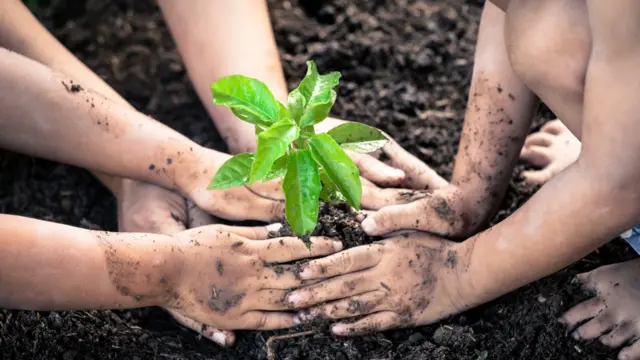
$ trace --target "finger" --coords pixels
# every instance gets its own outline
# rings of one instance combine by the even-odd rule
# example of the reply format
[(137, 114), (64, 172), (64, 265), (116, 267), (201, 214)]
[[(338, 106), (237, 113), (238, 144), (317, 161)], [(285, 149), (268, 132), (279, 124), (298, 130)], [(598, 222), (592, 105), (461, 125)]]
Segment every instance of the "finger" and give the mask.
[(309, 244), (297, 237), (283, 237), (274, 239), (261, 241), (254, 241), (247, 245), (253, 249), (254, 253), (260, 256), (262, 260), (271, 263), (286, 263), (292, 261), (308, 258), (322, 256), (331, 254), (343, 250), (343, 244), (326, 237), (312, 237)]
[(187, 200), (187, 222), (188, 228), (193, 228), (213, 224), (217, 222), (214, 216), (202, 210), (194, 203), (190, 200)]
[(427, 165), (423, 162), (408, 152), (395, 142), (391, 140), (382, 150), (389, 156), (389, 161), (392, 166), (404, 170), (406, 177), (403, 185), (413, 189), (436, 189), (448, 185), (448, 182)]
[(619, 354), (618, 359), (623, 360), (634, 360), (640, 359), (640, 341), (637, 340), (630, 345), (622, 349)]
[(543, 168), (547, 166), (551, 163), (552, 159), (552, 155), (551, 150), (547, 147), (543, 147), (535, 145), (530, 145), (532, 146), (523, 147), (520, 156), (521, 160), (525, 161), (537, 167)]
[(404, 204), (411, 202), (413, 191), (408, 191), (404, 189), (393, 189), (389, 188), (383, 189), (372, 184), (370, 185), (363, 182), (362, 198), (361, 203), (363, 208), (377, 210), (386, 206)]
[(401, 184), (405, 179), (405, 172), (390, 166), (382, 162), (367, 154), (362, 154), (349, 151), (347, 153), (359, 169), (361, 176), (379, 185), (388, 186), (396, 186)]
[(580, 323), (591, 319), (598, 315), (603, 310), (605, 305), (601, 299), (597, 298), (592, 298), (581, 303), (575, 306), (568, 311), (561, 317), (560, 321), (568, 326), (568, 330), (572, 330), (574, 328)]
[(421, 230), (443, 235), (452, 234), (458, 217), (448, 204), (445, 199), (425, 199), (404, 205), (396, 205), (383, 208), (361, 222), (361, 226), (366, 233), (373, 236), (383, 235), (402, 230)]
[(533, 145), (542, 146), (550, 146), (554, 141), (556, 136), (549, 133), (543, 132), (537, 132), (528, 136), (525, 141), (524, 146), (529, 146)]
[(241, 319), (242, 321), (242, 329), (263, 330), (272, 330), (289, 328), (298, 324), (294, 322), (295, 315), (290, 313), (276, 312), (251, 311), (244, 314)]
[(618, 348), (629, 340), (634, 337), (635, 331), (634, 324), (629, 322), (623, 322), (623, 323), (614, 328), (612, 331), (604, 335), (599, 339), (602, 344), (614, 348)]
[(387, 294), (382, 291), (373, 291), (367, 293), (336, 301), (313, 308), (306, 311), (302, 311), (297, 315), (301, 322), (307, 322), (318, 317), (329, 319), (335, 319), (348, 318), (357, 316), (370, 314), (376, 312), (388, 310), (387, 305), (382, 303)]
[(554, 175), (553, 171), (548, 167), (541, 170), (537, 170), (523, 171), (521, 174), (524, 179), (529, 182), (536, 184), (541, 184), (545, 183), (551, 179)]
[(286, 296), (285, 301), (289, 303), (291, 307), (299, 309), (316, 305), (325, 302), (344, 298), (365, 293), (377, 289), (380, 285), (364, 275), (365, 274), (359, 272), (345, 275), (332, 279), (291, 292)]
[(347, 324), (345, 323), (340, 323), (332, 326), (331, 330), (333, 334), (340, 336), (354, 336), (383, 331), (398, 327), (400, 324), (399, 318), (395, 312), (387, 311), (379, 312), (368, 316), (356, 322)]
[(282, 227), (282, 223), (276, 223), (265, 226), (248, 227), (238, 226), (218, 225), (219, 230), (230, 232), (247, 239), (254, 240), (263, 240), (268, 239), (271, 233), (277, 234)]
[(383, 253), (383, 244), (370, 244), (368, 245), (360, 246), (323, 258), (311, 261), (303, 265), (299, 277), (303, 280), (309, 280), (327, 278), (363, 270), (370, 268), (376, 265), (381, 261)]
[(257, 182), (246, 187), (259, 196), (269, 199), (283, 201), (286, 199), (282, 190), (282, 185), (281, 180), (273, 180), (265, 183)]
[(566, 131), (570, 131), (568, 129), (559, 119), (555, 119), (555, 120), (548, 121), (548, 122), (544, 124), (540, 130), (540, 131), (549, 133), (553, 135), (558, 135)]
[[(268, 222), (277, 221), (284, 218), (284, 213), (285, 205), (284, 201), (267, 199), (259, 196), (254, 196), (250, 201), (239, 207), (237, 214), (239, 219), (250, 219)], [(233, 203), (231, 206), (235, 206)]]
[(167, 310), (177, 322), (183, 326), (201, 334), (204, 337), (215, 342), (219, 345), (225, 347), (233, 345), (235, 341), (235, 334), (231, 331), (219, 330), (187, 317), (176, 311), (167, 309)]

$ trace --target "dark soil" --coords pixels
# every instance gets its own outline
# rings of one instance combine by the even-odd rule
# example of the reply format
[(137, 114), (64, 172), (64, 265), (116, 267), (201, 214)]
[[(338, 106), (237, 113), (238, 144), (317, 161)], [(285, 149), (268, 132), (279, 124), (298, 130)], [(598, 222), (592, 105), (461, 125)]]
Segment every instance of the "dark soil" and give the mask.
[[(290, 87), (297, 83), (305, 72), (305, 61), (312, 57), (323, 71), (337, 70), (343, 73), (334, 116), (356, 119), (381, 128), (446, 177), (450, 176), (460, 133), (470, 76), (476, 33), (482, 2), (457, 0), (429, 1), (389, 0), (271, 1), (271, 14)], [(569, 268), (486, 305), (435, 325), (344, 340), (321, 334), (276, 343), (275, 351), (279, 359), (614, 359), (617, 354), (598, 345), (573, 342), (554, 319), (585, 296), (569, 282), (576, 273), (632, 256), (623, 243), (613, 242)], [(47, 8), (38, 13), (61, 41), (138, 108), (205, 145), (224, 150), (224, 146), (193, 91), (160, 13), (151, 1), (133, 0), (55, 0), (38, 2)], [(265, 341), (276, 332), (239, 332), (236, 346), (226, 350), (178, 326), (161, 309), (149, 308), (126, 311), (90, 311), (60, 312), (0, 311), (0, 359), (266, 359)], [(116, 230), (116, 205), (112, 195), (85, 170), (5, 152), (0, 154), (0, 212), (23, 215), (87, 228)], [(494, 222), (503, 219), (531, 196), (537, 188), (524, 183), (518, 175), (524, 166), (519, 165), (501, 210)], [(534, 123), (536, 129), (551, 115), (547, 113)], [(359, 235), (348, 230), (346, 237)]]

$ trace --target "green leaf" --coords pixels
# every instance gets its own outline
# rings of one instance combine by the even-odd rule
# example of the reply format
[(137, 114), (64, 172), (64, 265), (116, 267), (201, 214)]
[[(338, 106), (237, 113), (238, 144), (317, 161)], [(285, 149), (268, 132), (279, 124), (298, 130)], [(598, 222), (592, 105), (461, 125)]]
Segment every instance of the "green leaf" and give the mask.
[(230, 107), (236, 117), (248, 122), (267, 128), (279, 119), (282, 105), (277, 101), (266, 85), (259, 80), (240, 75), (231, 75), (226, 77), (221, 78), (211, 85), (211, 89), (214, 104)]
[(336, 127), (327, 132), (343, 149), (361, 153), (369, 153), (379, 149), (386, 145), (389, 141), (382, 132), (375, 128), (361, 123), (349, 122)]
[(285, 155), (276, 160), (268, 174), (262, 179), (263, 182), (267, 182), (281, 177), (285, 176), (287, 169), (287, 160), (288, 156), (286, 153)]
[(338, 188), (328, 176), (324, 170), (325, 169), (320, 169), (319, 173), (322, 186), (322, 190), (320, 194), (320, 197), (323, 201), (328, 202), (346, 201), (346, 200)]
[(341, 147), (327, 134), (317, 134), (308, 141), (309, 148), (315, 161), (322, 166), (329, 178), (338, 188), (349, 204), (356, 209), (360, 209), (362, 187), (358, 169)]
[(252, 183), (261, 180), (269, 173), (275, 161), (286, 153), (287, 148), (292, 142), (298, 138), (299, 132), (297, 125), (289, 120), (285, 120), (277, 123), (259, 134), (257, 138), (257, 150), (251, 170), (249, 181)]
[(209, 190), (214, 190), (223, 189), (241, 186), (248, 183), (251, 167), (254, 160), (254, 154), (246, 153), (236, 155), (225, 162), (217, 171), (214, 177), (208, 187)]
[(319, 208), (319, 196), (322, 188), (319, 175), (318, 167), (313, 158), (309, 150), (296, 150), (288, 156), (287, 172), (283, 182), (283, 189), (285, 193), (285, 212), (287, 220), (295, 234), (301, 236), (311, 233), (315, 229), (317, 221)]
[(332, 72), (322, 76), (318, 73), (316, 64), (312, 61), (307, 61), (307, 65), (308, 69), (305, 78), (300, 82), (299, 86), (290, 93), (288, 99), (288, 105), (292, 118), (298, 123), (301, 128), (315, 124), (325, 119), (328, 115), (335, 101), (337, 95), (333, 88), (338, 85), (341, 74), (338, 72)]

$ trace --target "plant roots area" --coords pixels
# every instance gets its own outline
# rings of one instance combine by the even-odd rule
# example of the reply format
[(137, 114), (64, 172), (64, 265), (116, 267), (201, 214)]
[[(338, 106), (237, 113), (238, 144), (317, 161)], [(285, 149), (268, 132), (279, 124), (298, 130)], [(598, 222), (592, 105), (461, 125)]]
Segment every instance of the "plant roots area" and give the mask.
[[(298, 83), (306, 72), (306, 60), (313, 59), (323, 71), (339, 71), (343, 74), (332, 116), (358, 121), (380, 128), (445, 177), (450, 178), (463, 121), (482, 1), (445, 0), (437, 1), (389, 0), (269, 0), (270, 11), (283, 64), (290, 87)], [(566, 310), (587, 297), (571, 280), (578, 273), (632, 257), (630, 250), (617, 239), (571, 267), (475, 309), (433, 325), (354, 338), (336, 338), (323, 331), (270, 342), (275, 359), (405, 359), (468, 359), (616, 359), (617, 353), (596, 343), (575, 342), (556, 319)], [(139, 109), (206, 146), (225, 151), (224, 143), (195, 94), (160, 12), (153, 1), (145, 0), (53, 0), (43, 2), (40, 18), (61, 42)], [(300, 331), (238, 332), (236, 344), (228, 350), (177, 325), (167, 313), (157, 307), (123, 311), (32, 312), (0, 310), (0, 359), (267, 359), (267, 340), (274, 336)], [(0, 211), (94, 229), (117, 231), (116, 204), (112, 194), (85, 170), (7, 152), (0, 152)], [(538, 189), (520, 178), (524, 165), (518, 164), (495, 224), (518, 208)], [(348, 227), (351, 220), (339, 214), (324, 214), (320, 222), (324, 235), (345, 236), (356, 245), (364, 234)], [(542, 109), (531, 128), (533, 132), (554, 115)]]

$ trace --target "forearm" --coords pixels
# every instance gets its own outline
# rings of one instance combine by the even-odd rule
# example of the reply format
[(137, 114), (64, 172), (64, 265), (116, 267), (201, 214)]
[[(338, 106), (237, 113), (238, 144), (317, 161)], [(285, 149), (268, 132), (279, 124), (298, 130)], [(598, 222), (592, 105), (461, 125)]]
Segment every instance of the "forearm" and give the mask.
[(115, 103), (93, 92), (80, 87), (65, 76), (29, 59), (2, 49), (0, 53), (0, 88), (3, 94), (0, 100), (0, 107), (4, 110), (0, 116), (0, 145), (11, 150), (66, 163), (97, 171), (153, 183), (171, 189), (184, 190), (186, 179), (196, 169), (202, 150), (198, 145), (171, 129), (127, 107)]
[(637, 223), (640, 215), (636, 192), (609, 186), (585, 173), (584, 166), (578, 162), (551, 180), (522, 207), (504, 221), (464, 242), (461, 253), (468, 254), (468, 265), (461, 273), (468, 291), (465, 298), (471, 300), (471, 307), (483, 303), (557, 271), (580, 259), (600, 246)]
[(158, 0), (159, 4), (187, 68), (189, 75), (200, 98), (232, 152), (255, 151), (255, 137), (253, 128), (250, 124), (240, 121), (227, 109), (213, 105), (210, 85), (218, 79), (231, 74), (240, 74), (259, 79), (267, 84), (278, 100), (286, 104), (288, 92), (268, 14), (266, 0), (250, 1), (224, 0), (213, 1), (205, 0), (192, 0), (187, 7), (182, 2), (171, 0)]
[[(15, 0), (6, 0), (3, 4), (3, 10), (0, 14), (0, 45), (37, 61), (78, 81), (85, 86), (100, 93), (111, 100), (125, 106), (130, 106), (127, 101), (62, 45), (31, 13), (21, 1)], [(96, 177), (116, 195), (122, 185), (123, 179), (106, 174), (94, 172)]]
[(173, 238), (163, 235), (97, 232), (44, 221), (9, 215), (0, 215), (0, 308), (42, 310), (61, 310), (107, 308), (126, 308), (157, 305), (164, 305), (169, 297), (171, 281), (181, 269), (172, 258), (166, 257), (164, 249), (171, 247)]
[(521, 148), (529, 131), (533, 114), (537, 105), (537, 100), (533, 93), (522, 83), (512, 69), (507, 53), (504, 37), (504, 13), (490, 2), (486, 2), (480, 27), (472, 80), (465, 119), (452, 179), (452, 183), (462, 190), (468, 208), (477, 212), (471, 216), (482, 222), (487, 221), (495, 212), (501, 203), (505, 193)]

